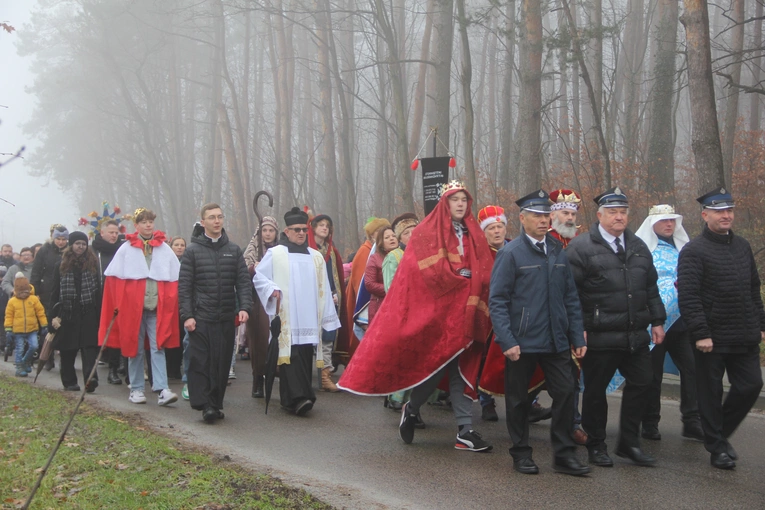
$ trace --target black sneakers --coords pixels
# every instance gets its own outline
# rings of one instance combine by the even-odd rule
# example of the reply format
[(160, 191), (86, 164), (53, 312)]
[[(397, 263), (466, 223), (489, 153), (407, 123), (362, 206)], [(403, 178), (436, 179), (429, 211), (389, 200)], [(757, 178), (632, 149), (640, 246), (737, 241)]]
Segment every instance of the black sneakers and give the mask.
[(399, 433), (402, 440), (407, 444), (411, 444), (413, 440), (415, 428), (416, 426), (417, 416), (409, 413), (409, 403), (407, 402), (403, 407), (399, 429)]
[(456, 438), (455, 449), (464, 451), (487, 452), (492, 449), (492, 445), (482, 439), (481, 435), (477, 432), (473, 430), (469, 430), (458, 434)]

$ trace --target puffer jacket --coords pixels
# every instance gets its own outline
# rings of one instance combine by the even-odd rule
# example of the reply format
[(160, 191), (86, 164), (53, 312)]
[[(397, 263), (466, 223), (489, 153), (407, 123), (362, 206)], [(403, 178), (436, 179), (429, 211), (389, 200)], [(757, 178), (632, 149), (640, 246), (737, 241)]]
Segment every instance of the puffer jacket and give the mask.
[(761, 283), (752, 250), (748, 242), (731, 231), (729, 235), (715, 234), (705, 226), (702, 234), (687, 244), (680, 253), (678, 265), (678, 296), (681, 315), (689, 332), (689, 339), (693, 342), (707, 338), (712, 338), (714, 347), (757, 345), (761, 340), (761, 331), (765, 331), (765, 312), (760, 292)]
[(667, 318), (657, 285), (658, 277), (651, 254), (645, 243), (628, 229), (624, 231), (625, 247), (624, 263), (604, 239), (595, 223), (588, 233), (577, 236), (570, 242), (566, 251), (571, 264), (582, 307), (588, 350), (628, 350), (632, 352), (649, 345), (651, 340), (647, 326), (662, 326)]
[(234, 243), (230, 242), (224, 229), (219, 240), (214, 242), (204, 234), (204, 228), (198, 224), (194, 227), (191, 241), (182, 258), (178, 287), (181, 320), (185, 322), (189, 318), (212, 322), (234, 321), (236, 314), (240, 311), (250, 312), (252, 305), (252, 286), (241, 248)]
[(30, 283), (37, 289), (37, 294), (46, 310), (52, 305), (49, 301), (54, 284), (54, 273), (57, 265), (60, 264), (63, 250), (59, 249), (52, 241), (48, 241), (43, 244), (33, 262), (30, 278)]
[(534, 247), (523, 231), (520, 236), (504, 246), (497, 252), (491, 279), (489, 306), (497, 343), (503, 352), (519, 345), (522, 353), (557, 353), (566, 351), (572, 346), (579, 348), (585, 345), (581, 310), (579, 299), (567, 256), (560, 243), (550, 235), (546, 236), (547, 255)]
[(45, 311), (40, 301), (39, 297), (34, 294), (34, 288), (32, 288), (30, 295), (25, 298), (15, 296), (10, 298), (6, 308), (4, 326), (6, 330), (11, 329), (13, 333), (24, 334), (38, 331), (40, 327), (48, 327)]

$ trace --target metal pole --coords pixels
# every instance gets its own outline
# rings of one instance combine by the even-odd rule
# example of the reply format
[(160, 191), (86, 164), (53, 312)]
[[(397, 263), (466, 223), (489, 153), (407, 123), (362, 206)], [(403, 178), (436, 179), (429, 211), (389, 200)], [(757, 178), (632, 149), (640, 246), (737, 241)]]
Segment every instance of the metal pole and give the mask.
[(439, 128), (436, 127), (432, 128), (433, 140), (433, 157), (436, 157), (437, 145), (437, 133), (438, 129)]

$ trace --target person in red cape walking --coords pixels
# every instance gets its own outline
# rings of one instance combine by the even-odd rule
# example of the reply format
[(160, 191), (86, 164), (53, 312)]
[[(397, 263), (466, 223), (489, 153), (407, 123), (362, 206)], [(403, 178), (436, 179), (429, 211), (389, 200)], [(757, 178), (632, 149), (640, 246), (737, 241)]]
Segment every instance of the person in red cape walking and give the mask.
[(106, 332), (115, 308), (120, 309), (108, 340), (108, 346), (121, 349), (122, 355), (128, 358), (128, 369), (131, 386), (129, 401), (138, 404), (146, 403), (144, 375), (144, 341), (148, 338), (152, 371), (152, 390), (158, 394), (158, 404), (164, 406), (177, 401), (177, 396), (168, 389), (165, 353), (164, 348), (179, 347), (179, 327), (178, 282), (180, 263), (172, 250), (166, 243), (166, 237), (163, 232), (154, 230), (155, 212), (141, 208), (136, 210), (133, 219), (137, 232), (126, 235), (126, 241), (118, 250), (105, 272), (104, 291), (99, 333), (99, 345), (103, 344)]
[[(413, 387), (410, 400), (403, 408), (399, 430), (402, 440), (408, 444), (413, 441), (415, 425), (422, 406), (444, 377), (448, 377), (453, 410), (458, 428), (455, 449), (467, 451), (488, 451), (492, 448), (472, 427), (472, 402), (477, 396), (475, 387), (482, 354), (490, 329), (487, 300), (493, 259), (482, 231), (471, 212), (472, 198), (461, 182), (451, 181), (442, 188), (441, 199), (435, 208), (414, 230), (393, 282), (386, 297), (338, 384), (341, 389), (364, 395), (383, 396)], [(391, 330), (391, 324), (398, 325), (394, 334)]]

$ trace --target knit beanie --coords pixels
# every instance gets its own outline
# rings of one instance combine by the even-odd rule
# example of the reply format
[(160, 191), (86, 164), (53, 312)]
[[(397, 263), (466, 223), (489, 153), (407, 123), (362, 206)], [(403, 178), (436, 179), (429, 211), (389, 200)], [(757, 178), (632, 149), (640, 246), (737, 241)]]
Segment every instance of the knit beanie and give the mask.
[(69, 234), (68, 241), (68, 245), (71, 246), (77, 241), (84, 241), (88, 245), (88, 236), (83, 232), (79, 231), (75, 231)]
[(64, 226), (60, 225), (58, 225), (53, 231), (51, 235), (52, 239), (63, 238), (68, 240), (69, 236), (70, 235), (68, 230)]
[(28, 279), (22, 272), (18, 272), (15, 276), (14, 285), (14, 292), (17, 297), (24, 299), (28, 296), (31, 291), (31, 286)]

